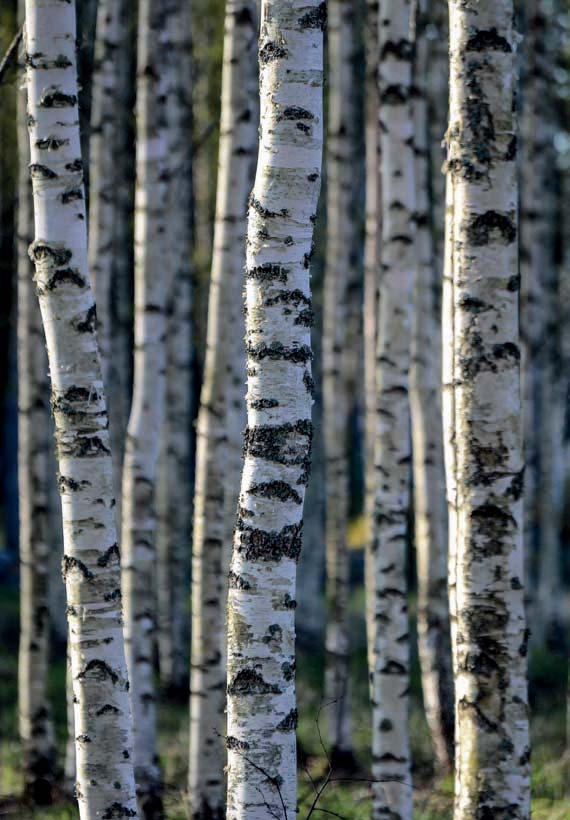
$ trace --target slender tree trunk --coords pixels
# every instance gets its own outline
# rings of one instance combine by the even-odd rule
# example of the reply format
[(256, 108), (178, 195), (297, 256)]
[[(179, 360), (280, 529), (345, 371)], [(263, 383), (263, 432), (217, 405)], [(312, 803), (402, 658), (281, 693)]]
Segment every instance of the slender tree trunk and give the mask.
[(36, 266), (36, 281), (47, 344), (52, 386), (52, 408), (55, 422), (64, 533), (63, 573), (66, 582), (75, 713), (77, 768), (77, 793), (81, 819), (109, 816), (136, 817), (131, 734), (131, 720), (122, 630), (119, 555), (115, 525), (112, 471), (104, 393), (95, 335), (96, 313), (89, 282), (85, 214), (77, 104), (75, 3), (44, 0), (26, 0), (26, 33), (28, 109), (36, 237), (30, 251)]
[(190, 571), (192, 473), (191, 456), (193, 396), (193, 331), (192, 327), (193, 239), (192, 143), (188, 136), (192, 134), (192, 83), (190, 6), (187, 0), (176, 0), (168, 5), (167, 25), (170, 30), (170, 47), (167, 70), (169, 87), (166, 96), (166, 113), (169, 173), (167, 186), (167, 229), (169, 274), (173, 282), (168, 314), (166, 413), (162, 431), (161, 451), (157, 497), (157, 533), (159, 630), (158, 636), (161, 682), (168, 689), (187, 692), (188, 679), (189, 643), (187, 606)]
[(453, 373), (445, 389), (453, 395), (454, 409), (448, 439), (453, 441), (456, 504), (455, 543), (450, 581), (455, 583), (453, 645), (456, 680), (456, 781), (455, 820), (508, 815), (517, 820), (529, 818), (529, 753), (526, 657), (527, 637), (523, 599), (522, 498), (523, 474), (518, 313), (516, 134), (514, 99), (516, 85), (515, 52), (517, 37), (513, 29), (513, 3), (505, 0), (488, 3), (465, 0), (450, 3), (450, 113), (448, 173), (453, 192), (452, 261), (453, 275), (444, 347), (453, 351)]
[(244, 463), (229, 586), (228, 623), (228, 815), (229, 820), (268, 820), (277, 817), (293, 817), (296, 812), (296, 756), (295, 637), (294, 624), (296, 564), (301, 545), (303, 503), (310, 462), (312, 389), (310, 331), (312, 317), (309, 271), (322, 156), (322, 45), (326, 6), (314, 0), (263, 0), (259, 43), (261, 118), (260, 145), (256, 179), (249, 207), (246, 278), (246, 335), (248, 378), (248, 425), (245, 436)]
[(375, 502), (370, 563), (374, 580), (370, 589), (374, 622), (372, 647), (373, 763), (373, 794), (372, 817), (376, 820), (389, 816), (411, 820), (412, 800), (408, 728), (409, 652), (406, 569), (407, 521), (410, 497), (410, 420), (408, 379), (415, 261), (414, 244), (414, 159), (412, 143), (411, 92), (413, 45), (410, 38), (411, 1), (381, 0), (379, 14), (379, 81), (382, 182), (382, 267), (376, 377), (377, 409), (375, 452)]
[(74, 702), (73, 679), (71, 661), (71, 641), (68, 635), (68, 642), (66, 654), (66, 702), (67, 734), (64, 765), (64, 789), (68, 796), (74, 796), (76, 777), (75, 728), (74, 710), (75, 708)]
[[(379, 28), (378, 24), (379, 0), (367, 0), (365, 38), (366, 61), (365, 98), (365, 161), (366, 177), (363, 322), (364, 350), (365, 458), (365, 511), (369, 529), (368, 538), (371, 538), (375, 490), (374, 447), (376, 424), (376, 357), (380, 259), (381, 231), (380, 135), (379, 130), (378, 45)], [(371, 564), (371, 549), (365, 550), (366, 616), (368, 664), (372, 670), (373, 618), (373, 597), (371, 593), (373, 582), (373, 570)]]
[(165, 186), (166, 140), (164, 130), (164, 100), (165, 84), (163, 51), (170, 48), (162, 3), (157, 0), (141, 0), (139, 8), (137, 75), (137, 137), (135, 215), (135, 352), (133, 398), (128, 426), (123, 471), (122, 548), (124, 557), (122, 577), (125, 619), (125, 635), (133, 711), (137, 791), (141, 813), (147, 820), (162, 817), (161, 779), (157, 760), (155, 687), (153, 669), (153, 650), (156, 625), (155, 550), (156, 521), (155, 494), (160, 429), (163, 417), (166, 361), (166, 306), (172, 278), (160, 275), (164, 269), (166, 256), (166, 190)]
[[(50, 644), (50, 589), (53, 541), (50, 530), (49, 482), (55, 483), (54, 471), (50, 473), (52, 444), (48, 400), (50, 388), (41, 315), (33, 281), (33, 267), (27, 252), (34, 235), (32, 190), (29, 171), (30, 151), (26, 111), (26, 95), (24, 90), (19, 93), (17, 101), (17, 132), (19, 163), (17, 229), (18, 325), (18, 465), (20, 557), (20, 639), (18, 679), (18, 708), (23, 757), (25, 791), (35, 804), (45, 805), (51, 803), (56, 775), (56, 750), (52, 713), (47, 691)], [(24, 17), (23, 2), (20, 17)]]
[(124, 418), (125, 400), (121, 393), (126, 387), (126, 374), (120, 372), (121, 358), (114, 355), (113, 337), (125, 332), (124, 328), (113, 323), (112, 310), (113, 291), (116, 287), (116, 261), (125, 251), (116, 241), (122, 215), (119, 203), (122, 192), (117, 180), (117, 163), (125, 159), (121, 152), (121, 131), (125, 124), (121, 109), (124, 104), (122, 89), (126, 74), (121, 58), (127, 46), (128, 24), (125, 0), (100, 0), (98, 7), (92, 90), (90, 141), (89, 240), (89, 261), (98, 313), (97, 318), (98, 337), (102, 369), (109, 405), (110, 427), (116, 494), (120, 498), (122, 458), (126, 422)]
[(229, 0), (226, 4), (218, 181), (209, 305), (206, 357), (197, 428), (197, 449), (192, 581), (192, 665), (191, 672), (189, 790), (190, 815), (197, 820), (223, 817), (225, 804), (223, 768), (225, 763), (223, 729), (225, 668), (222, 663), (226, 596), (224, 581), (229, 528), (234, 523), (239, 489), (239, 474), (235, 468), (235, 451), (242, 434), (234, 425), (236, 395), (234, 382), (236, 350), (245, 358), (239, 321), (245, 251), (247, 197), (250, 191), (257, 136), (257, 123), (255, 99), (257, 75), (255, 53), (257, 34), (257, 8), (251, 0)]
[(351, 768), (354, 763), (350, 728), (349, 679), (349, 557), (346, 541), (350, 492), (349, 465), (350, 411), (354, 394), (349, 391), (350, 367), (349, 311), (350, 285), (353, 279), (355, 235), (353, 180), (355, 151), (355, 120), (353, 70), (354, 45), (352, 0), (329, 0), (328, 9), (329, 99), (327, 153), (327, 239), (324, 293), (323, 378), (323, 398), (326, 499), (326, 524), (327, 614), (326, 645), (327, 654), (325, 686), (331, 760), (336, 765)]
[(415, 537), (418, 587), (418, 641), (425, 712), (440, 769), (448, 772), (453, 760), (454, 725), (453, 708), (453, 685), (447, 585), (447, 529), (440, 388), (441, 356), (440, 325), (435, 296), (437, 279), (431, 217), (430, 178), (428, 131), (429, 126), (426, 81), (428, 74), (428, 52), (426, 2), (420, 2), (416, 21), (416, 52), (413, 105), (416, 183), (415, 242), (417, 273), (414, 294), (414, 317), (412, 333), (412, 353), (410, 373), (410, 396), (412, 427)]

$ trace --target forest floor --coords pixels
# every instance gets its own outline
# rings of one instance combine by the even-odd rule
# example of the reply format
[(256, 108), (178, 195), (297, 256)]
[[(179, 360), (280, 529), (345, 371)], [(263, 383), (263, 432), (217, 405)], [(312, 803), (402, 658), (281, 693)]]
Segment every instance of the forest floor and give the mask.
[[(532, 708), (533, 820), (570, 820), (570, 757), (566, 749), (565, 701), (567, 662), (564, 656), (535, 648), (530, 657), (530, 691)], [(79, 816), (72, 802), (64, 802), (34, 813), (20, 800), (22, 782), (16, 727), (18, 614), (17, 591), (12, 588), (0, 587), (0, 816), (29, 820), (72, 820)], [(370, 726), (367, 685), (362, 592), (357, 592), (353, 601), (353, 652), (351, 670), (352, 729), (358, 768), (356, 772), (334, 772), (316, 805), (311, 818), (336, 816), (346, 820), (361, 820), (369, 816)], [(311, 777), (318, 789), (323, 784), (327, 774), (326, 741), (326, 708), (322, 697), (324, 654), (322, 647), (301, 645), (298, 652), (299, 748), (299, 819), (308, 820), (315, 795)], [(438, 778), (434, 771), (432, 749), (422, 709), (418, 662), (414, 656), (412, 668), (411, 736), (412, 740), (415, 820), (451, 820), (453, 777)], [(161, 759), (166, 782), (165, 799), (168, 820), (186, 820), (185, 796), (188, 725), (186, 704), (169, 702), (163, 697), (159, 710)], [(50, 672), (50, 688), (56, 723), (58, 744), (63, 756), (66, 730), (65, 705), (65, 663), (61, 658), (54, 660)], [(345, 776), (351, 780), (338, 780)]]

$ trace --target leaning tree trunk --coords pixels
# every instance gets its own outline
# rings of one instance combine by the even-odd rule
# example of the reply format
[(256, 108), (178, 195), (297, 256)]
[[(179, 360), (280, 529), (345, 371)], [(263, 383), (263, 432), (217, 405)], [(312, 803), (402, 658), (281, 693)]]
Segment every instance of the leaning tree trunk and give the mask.
[(323, 400), (326, 506), (326, 535), (327, 605), (325, 694), (329, 704), (326, 711), (332, 764), (350, 769), (354, 765), (350, 727), (349, 680), (349, 555), (346, 541), (350, 490), (349, 483), (349, 447), (351, 394), (349, 390), (349, 339), (348, 335), (351, 270), (355, 265), (355, 228), (353, 187), (354, 169), (355, 123), (353, 69), (354, 56), (353, 13), (352, 0), (330, 0), (328, 21), (329, 93), (327, 152), (327, 233), (323, 328)]
[(225, 706), (224, 627), (226, 597), (224, 580), (229, 523), (234, 521), (239, 489), (239, 473), (235, 474), (235, 446), (242, 436), (232, 423), (236, 348), (243, 351), (239, 323), (245, 252), (247, 198), (250, 191), (257, 136), (257, 124), (255, 99), (257, 75), (255, 53), (257, 34), (257, 8), (251, 0), (228, 0), (226, 8), (218, 180), (204, 378), (197, 427), (196, 479), (192, 581), (192, 667), (191, 671), (189, 789), (190, 816), (197, 819), (223, 818), (225, 808), (223, 718)]
[(18, 326), (18, 466), (20, 561), (20, 641), (18, 671), (18, 706), (20, 738), (22, 743), (25, 792), (35, 804), (45, 805), (51, 803), (56, 775), (56, 750), (52, 712), (47, 691), (50, 643), (50, 582), (52, 578), (52, 538), (50, 527), (49, 483), (56, 480), (51, 468), (50, 450), (52, 446), (48, 404), (49, 386), (47, 359), (38, 300), (33, 282), (33, 268), (27, 251), (33, 239), (33, 206), (29, 167), (30, 151), (27, 123), (25, 91), (20, 91), (17, 102), (17, 135), (19, 160), (17, 230)]
[(454, 740), (453, 689), (447, 584), (447, 529), (440, 388), (441, 363), (440, 319), (437, 311), (436, 282), (441, 276), (437, 274), (431, 218), (430, 178), (426, 84), (428, 73), (428, 50), (426, 4), (425, 0), (419, 4), (416, 22), (416, 52), (413, 105), (416, 183), (415, 238), (417, 273), (414, 294), (414, 318), (412, 332), (412, 352), (410, 374), (410, 397), (412, 428), (415, 536), (418, 594), (418, 645), (422, 676), (422, 686), (425, 712), (440, 769), (445, 772), (452, 768)]
[(382, 273), (380, 282), (376, 384), (377, 406), (375, 453), (375, 499), (370, 564), (372, 581), (369, 585), (372, 616), (371, 684), (373, 713), (373, 793), (372, 816), (375, 820), (389, 816), (411, 820), (412, 801), (408, 728), (409, 696), (409, 634), (406, 571), (407, 520), (410, 496), (410, 419), (408, 378), (415, 260), (414, 243), (414, 159), (412, 141), (411, 94), (413, 46), (410, 39), (411, 1), (381, 0), (379, 14), (379, 78), (382, 190)]
[(128, 24), (126, 3), (122, 0), (101, 0), (98, 4), (91, 107), (91, 123), (89, 147), (90, 175), (89, 204), (89, 262), (97, 308), (97, 329), (102, 370), (109, 406), (110, 428), (116, 496), (120, 495), (122, 457), (126, 422), (122, 414), (125, 407), (125, 400), (121, 393), (126, 391), (126, 374), (120, 372), (121, 358), (114, 355), (114, 338), (125, 331), (124, 327), (114, 325), (111, 313), (113, 295), (116, 289), (116, 259), (127, 251), (117, 245), (117, 236), (124, 214), (119, 205), (119, 199), (123, 194), (117, 180), (117, 163), (123, 161), (121, 154), (121, 131), (125, 125), (121, 110), (124, 100), (122, 85), (125, 81), (124, 65), (117, 65), (127, 47)]
[(26, 0), (26, 32), (28, 111), (35, 218), (35, 239), (30, 252), (36, 264), (36, 281), (47, 344), (52, 386), (52, 407), (55, 423), (64, 534), (63, 574), (66, 582), (75, 714), (77, 769), (77, 794), (81, 818), (88, 820), (95, 817), (136, 816), (127, 671), (123, 647), (119, 555), (114, 517), (113, 481), (104, 393), (95, 334), (96, 312), (91, 292), (87, 262), (87, 243), (77, 100), (75, 3), (44, 0)]
[(163, 4), (158, 0), (141, 0), (139, 11), (137, 84), (137, 137), (135, 215), (135, 352), (133, 398), (128, 426), (123, 470), (122, 517), (123, 586), (126, 648), (131, 685), (131, 698), (133, 710), (137, 792), (141, 813), (148, 819), (162, 817), (161, 781), (157, 758), (155, 688), (153, 666), (153, 650), (156, 625), (155, 578), (156, 567), (155, 536), (156, 527), (155, 492), (160, 430), (164, 404), (166, 352), (166, 305), (171, 279), (163, 275), (166, 250), (164, 239), (166, 228), (164, 169), (166, 154), (164, 127), (164, 87), (162, 50), (170, 48), (164, 28)]
[(454, 411), (449, 436), (454, 452), (456, 506), (454, 570), (455, 582), (453, 646), (456, 680), (456, 767), (455, 820), (505, 816), (520, 820), (529, 818), (529, 752), (526, 659), (527, 639), (523, 600), (522, 497), (523, 477), (518, 310), (516, 132), (514, 101), (516, 84), (515, 55), (517, 36), (513, 30), (513, 3), (508, 0), (450, 2), (450, 125), (448, 133), (448, 172), (453, 194), (452, 259), (452, 300), (447, 306), (444, 346), (452, 350), (452, 377), (445, 389), (453, 395)]
[(167, 232), (168, 247), (166, 259), (172, 286), (168, 307), (166, 409), (161, 438), (161, 450), (157, 496), (157, 542), (158, 642), (161, 683), (168, 690), (187, 693), (189, 642), (187, 606), (190, 566), (192, 476), (191, 463), (193, 392), (192, 264), (193, 240), (192, 142), (189, 136), (192, 132), (192, 84), (190, 6), (188, 0), (177, 0), (169, 3), (167, 21), (171, 44), (165, 73), (167, 77), (166, 116), (169, 173), (166, 197), (168, 215)]
[(228, 820), (259, 820), (296, 815), (296, 756), (295, 637), (294, 624), (296, 564), (301, 546), (303, 503), (310, 462), (312, 389), (310, 331), (312, 318), (309, 271), (322, 156), (322, 45), (326, 6), (316, 0), (263, 0), (259, 56), (261, 113), (260, 146), (256, 179), (249, 207), (246, 278), (246, 333), (248, 380), (248, 425), (245, 436), (244, 464), (229, 584), (228, 625)]

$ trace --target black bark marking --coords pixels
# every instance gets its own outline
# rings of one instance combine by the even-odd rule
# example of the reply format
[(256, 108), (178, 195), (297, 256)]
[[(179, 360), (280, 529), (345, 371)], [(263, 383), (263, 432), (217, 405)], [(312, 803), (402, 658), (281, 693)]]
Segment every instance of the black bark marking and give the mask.
[(302, 304), (311, 307), (311, 299), (304, 294), (300, 289), (295, 289), (293, 290), (285, 290), (280, 292), (274, 296), (267, 298), (265, 302), (265, 307), (271, 307), (279, 304), (283, 304), (287, 305), (292, 304), (296, 307)]
[[(471, 517), (475, 524), (475, 535), (471, 540), (471, 545), (474, 555), (484, 557), (502, 554), (505, 545), (505, 541), (511, 532), (517, 528), (517, 522), (509, 512), (492, 503), (486, 503), (472, 510)], [(483, 536), (484, 540), (483, 544), (476, 536)]]
[(50, 134), (49, 136), (36, 140), (35, 145), (38, 149), (43, 150), (57, 150), (61, 147), (69, 144), (70, 140), (66, 138), (62, 139), (56, 137)]
[(62, 245), (52, 244), (39, 240), (31, 244), (29, 254), (31, 258), (36, 264), (49, 259), (55, 267), (60, 267), (68, 264), (72, 256), (72, 252)]
[(77, 96), (64, 93), (59, 86), (51, 86), (44, 90), (38, 103), (38, 106), (42, 108), (65, 108), (77, 106)]
[(137, 812), (118, 802), (113, 802), (105, 811), (102, 816), (102, 820), (121, 820), (121, 818), (127, 818), (136, 817)]
[(303, 525), (302, 521), (297, 524), (284, 526), (280, 531), (267, 531), (251, 527), (242, 519), (238, 517), (236, 524), (237, 546), (238, 553), (243, 553), (246, 560), (257, 561), (267, 561), (278, 562), (285, 558), (297, 561), (300, 555), (302, 544), (302, 531)]
[(281, 425), (261, 425), (251, 428), (247, 427), (244, 436), (244, 456), (257, 457), (287, 465), (301, 465), (308, 471), (310, 464), (311, 445), (313, 432), (313, 427), (310, 420), (307, 419)]
[(273, 41), (268, 41), (259, 51), (259, 60), (261, 64), (266, 64), (273, 61), (287, 57), (289, 53), (287, 50), (277, 43)]
[(266, 263), (262, 265), (246, 270), (246, 278), (259, 281), (279, 281), (286, 284), (289, 269), (277, 264)]
[(82, 158), (78, 158), (69, 163), (65, 165), (66, 170), (73, 172), (81, 172), (83, 169), (83, 163), (81, 159)]
[(86, 280), (77, 269), (68, 267), (57, 269), (47, 282), (45, 286), (45, 290), (42, 288), (38, 288), (39, 294), (42, 295), (46, 291), (52, 291), (56, 289), (58, 285), (66, 283), (73, 284), (82, 289), (86, 287)]
[(285, 662), (281, 665), (281, 669), (285, 680), (290, 681), (294, 679), (296, 668), (296, 663)]
[(73, 556), (63, 554), (61, 569), (64, 582), (66, 581), (67, 573), (74, 569), (79, 570), (86, 580), (91, 580), (94, 576), (93, 572), (79, 559)]
[(237, 738), (232, 736), (227, 736), (226, 741), (226, 748), (229, 750), (247, 751), (250, 747), (246, 741), (241, 741)]
[(281, 732), (288, 732), (295, 731), (297, 727), (298, 723), (298, 710), (295, 708), (290, 711), (288, 715), (284, 718), (277, 724), (276, 729)]
[(247, 591), (251, 589), (251, 584), (245, 579), (241, 576), (237, 574), (232, 571), (230, 571), (228, 575), (228, 585), (230, 589), (237, 589)]
[(305, 363), (313, 359), (313, 354), (311, 348), (306, 345), (302, 345), (289, 347), (279, 342), (274, 342), (270, 345), (263, 343), (255, 345), (247, 344), (246, 349), (247, 355), (255, 361), (261, 361), (265, 359), (278, 360), (287, 360), (296, 363)]
[(98, 659), (93, 659), (87, 663), (87, 667), (76, 676), (78, 680), (87, 678), (88, 676), (100, 681), (110, 679), (113, 684), (117, 683), (119, 679), (117, 674), (105, 661)]
[(84, 199), (83, 192), (81, 188), (73, 188), (61, 193), (60, 197), (62, 204), (67, 204), (74, 201), (80, 201)]
[(275, 399), (258, 399), (249, 401), (249, 405), (251, 409), (257, 410), (274, 408), (279, 406), (279, 402)]
[(380, 53), (380, 60), (385, 60), (388, 56), (392, 56), (399, 60), (410, 62), (412, 60), (414, 53), (414, 46), (412, 42), (406, 38), (402, 38), (397, 41), (386, 41)]
[(309, 111), (303, 108), (296, 106), (287, 106), (278, 116), (278, 120), (314, 120), (314, 115)]
[(71, 492), (75, 492), (81, 490), (81, 485), (76, 481), (70, 477), (59, 475), (58, 478), (58, 483), (60, 494), (68, 490)]
[(258, 213), (265, 218), (287, 217), (290, 215), (288, 209), (283, 208), (278, 212), (272, 211), (264, 207), (260, 201), (252, 194), (249, 199), (249, 206)]
[(29, 168), (32, 179), (41, 179), (45, 180), (50, 179), (58, 179), (58, 174), (46, 166), (41, 164), (35, 163), (29, 166)]
[(301, 17), (298, 20), (299, 25), (302, 30), (311, 29), (319, 29), (323, 32), (326, 28), (327, 16), (327, 9), (326, 2), (321, 2), (318, 7), (306, 13)]
[(95, 303), (88, 310), (84, 319), (76, 324), (77, 331), (81, 333), (95, 333), (97, 322), (97, 313)]
[(108, 548), (97, 560), (97, 565), (101, 567), (107, 567), (112, 560), (116, 560), (118, 564), (120, 561), (120, 553), (119, 548), (117, 542)]
[(280, 688), (275, 684), (271, 684), (265, 681), (261, 675), (253, 669), (245, 668), (246, 669), (240, 670), (228, 686), (227, 694), (232, 696), (239, 695), (253, 695), (276, 694), (281, 694)]
[(469, 242), (477, 247), (482, 247), (488, 244), (493, 234), (498, 234), (508, 245), (515, 241), (517, 234), (516, 224), (512, 214), (502, 214), (496, 211), (490, 210), (472, 218), (467, 226), (466, 231), (467, 238)]
[(273, 499), (278, 499), (284, 502), (293, 501), (297, 504), (302, 504), (302, 499), (299, 493), (285, 481), (276, 480), (269, 482), (265, 482), (251, 486), (247, 491), (248, 494), (257, 495)]
[(117, 714), (121, 711), (118, 708), (110, 704), (106, 704), (96, 712), (96, 716), (101, 716), (107, 714)]
[(478, 52), (488, 50), (501, 51), (507, 53), (511, 53), (512, 49), (509, 43), (503, 36), (499, 35), (496, 26), (486, 30), (484, 29), (477, 31), (477, 33), (470, 37), (465, 46), (466, 51), (473, 51)]

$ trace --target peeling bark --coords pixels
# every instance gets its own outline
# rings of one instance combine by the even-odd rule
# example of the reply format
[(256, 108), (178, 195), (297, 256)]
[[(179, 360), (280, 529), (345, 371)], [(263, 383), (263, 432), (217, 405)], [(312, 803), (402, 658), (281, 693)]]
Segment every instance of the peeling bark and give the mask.
[(447, 440), (454, 451), (447, 464), (452, 467), (455, 514), (450, 533), (450, 583), (453, 587), (452, 632), (456, 686), (456, 765), (455, 820), (508, 814), (516, 820), (529, 818), (529, 750), (526, 669), (527, 635), (523, 602), (522, 497), (523, 481), (518, 314), (518, 293), (510, 285), (517, 272), (517, 196), (514, 97), (516, 83), (515, 56), (517, 37), (512, 27), (513, 5), (508, 1), (485, 4), (470, 0), (450, 3), (450, 126), (448, 134), (448, 172), (453, 200), (451, 249), (453, 278), (447, 284), (445, 345), (451, 352), (444, 389), (451, 397)]
[[(66, 585), (75, 714), (78, 801), (81, 819), (110, 816), (117, 805), (126, 817), (137, 817), (132, 758), (131, 720), (121, 618), (119, 559), (103, 562), (111, 545), (116, 544), (112, 470), (105, 400), (95, 333), (95, 310), (89, 282), (77, 100), (75, 3), (58, 0), (26, 0), (26, 34), (28, 111), (36, 238), (29, 251), (37, 267), (35, 277), (48, 351), (64, 531), (63, 575)], [(96, 714), (106, 703), (114, 708), (112, 716)], [(78, 191), (77, 197), (65, 196), (70, 191)]]
[(411, 820), (412, 801), (408, 728), (409, 695), (409, 633), (405, 563), (408, 512), (410, 497), (410, 464), (411, 458), (409, 392), (410, 341), (413, 314), (412, 305), (415, 269), (414, 232), (414, 165), (411, 105), (413, 45), (411, 38), (411, 2), (381, 0), (379, 11), (379, 83), (382, 189), (382, 235), (376, 382), (375, 495), (372, 542), (370, 548), (369, 566), (374, 581), (369, 585), (370, 611), (373, 617), (372, 631), (371, 666), (373, 779), (372, 817), (376, 820), (389, 816), (402, 820)]
[(141, 0), (139, 11), (136, 114), (137, 128), (135, 215), (135, 344), (133, 398), (127, 433), (122, 486), (122, 548), (123, 556), (122, 585), (124, 600), (126, 652), (131, 684), (135, 749), (135, 771), (140, 812), (148, 820), (163, 817), (160, 776), (156, 742), (156, 697), (153, 666), (153, 649), (156, 626), (156, 509), (155, 489), (159, 448), (159, 435), (164, 408), (166, 357), (166, 306), (171, 284), (170, 277), (161, 278), (166, 258), (166, 196), (165, 175), (167, 148), (165, 133), (165, 75), (161, 51), (170, 49), (169, 32), (165, 25), (164, 4), (156, 0)]
[[(313, 0), (263, 0), (261, 16), (260, 59), (261, 132), (256, 180), (249, 208), (246, 275), (246, 342), (248, 350), (248, 424), (244, 447), (244, 464), (231, 568), (228, 610), (228, 779), (227, 815), (230, 820), (265, 820), (296, 815), (296, 791), (295, 684), (294, 623), (296, 561), (300, 552), (303, 503), (308, 474), (312, 431), (310, 412), (312, 399), (306, 383), (310, 373), (310, 329), (298, 319), (310, 300), (309, 264), (320, 181), (322, 149), (322, 45), (326, 6)], [(278, 498), (276, 482), (284, 482), (299, 497)], [(265, 483), (276, 489), (269, 497), (254, 489)]]
[(204, 376), (197, 427), (197, 453), (192, 577), (192, 625), (189, 787), (190, 816), (198, 820), (223, 817), (225, 813), (223, 717), (225, 707), (224, 624), (226, 599), (224, 582), (239, 490), (239, 474), (244, 372), (239, 373), (236, 360), (244, 361), (242, 318), (240, 313), (245, 253), (247, 198), (251, 187), (257, 138), (257, 109), (255, 102), (257, 75), (255, 48), (257, 37), (257, 11), (254, 3), (247, 0), (229, 0), (226, 4), (218, 178)]

